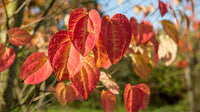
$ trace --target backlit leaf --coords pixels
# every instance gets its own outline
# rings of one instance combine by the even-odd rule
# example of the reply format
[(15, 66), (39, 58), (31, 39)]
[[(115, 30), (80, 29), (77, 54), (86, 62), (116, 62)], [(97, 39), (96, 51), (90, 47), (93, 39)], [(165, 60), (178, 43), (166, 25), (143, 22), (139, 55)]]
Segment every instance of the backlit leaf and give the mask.
[(159, 38), (160, 41), (158, 53), (159, 59), (164, 59), (166, 67), (167, 66), (168, 66), (175, 60), (177, 51), (178, 50), (177, 45), (168, 35), (161, 35)]
[(63, 81), (69, 78), (69, 77), (73, 77), (75, 74), (79, 72), (82, 67), (84, 62), (84, 58), (74, 47), (69, 38), (67, 31), (60, 31), (53, 35), (53, 36), (50, 41), (48, 49), (48, 53), (49, 59), (56, 76), (59, 81)]
[(127, 112), (138, 112), (138, 111), (141, 107), (143, 103), (144, 94), (142, 90), (137, 87), (133, 86), (132, 86), (129, 84), (127, 84), (124, 91), (124, 101), (125, 107)]
[(105, 91), (104, 89), (101, 94), (101, 100), (104, 111), (105, 112), (114, 112), (116, 102), (116, 98), (114, 94), (108, 90)]
[(4, 45), (0, 44), (0, 72), (6, 69), (11, 66), (15, 59), (16, 53), (15, 55), (15, 51), (11, 48), (5, 48)]
[(133, 17), (132, 17), (130, 21), (132, 32), (134, 38), (138, 46), (140, 43), (143, 43), (148, 41), (153, 37), (154, 33), (153, 25), (149, 22), (147, 21), (143, 21), (139, 24), (137, 20)]
[(23, 46), (27, 44), (28, 43), (30, 43), (31, 39), (31, 35), (26, 31), (22, 29), (18, 28), (14, 27), (16, 28), (13, 28), (9, 29), (7, 33), (8, 33), (9, 41), (11, 43), (14, 45), (19, 46)]
[(147, 108), (149, 104), (150, 98), (150, 88), (148, 87), (149, 86), (144, 83), (141, 84), (135, 85), (133, 86), (137, 87), (143, 91), (143, 102), (141, 108), (144, 112)]
[(110, 74), (106, 74), (105, 72), (100, 72), (100, 79), (99, 79), (102, 83), (108, 90), (114, 94), (119, 94), (120, 89), (116, 82), (111, 76)]
[(99, 37), (100, 27), (101, 23), (101, 19), (99, 13), (95, 10), (91, 10), (88, 15), (87, 12), (83, 9), (79, 8), (79, 9), (74, 10), (70, 16), (69, 21), (69, 25), (68, 30), (70, 38), (75, 48), (84, 56), (86, 56), (94, 47)]
[(159, 5), (159, 9), (162, 17), (168, 12), (167, 5), (161, 1), (159, 0), (158, 1)]
[(96, 44), (96, 45), (93, 50), (95, 56), (96, 66), (99, 68), (101, 68), (109, 59), (106, 49), (104, 45), (103, 38), (101, 35), (101, 33), (99, 39)]
[(177, 43), (178, 43), (178, 31), (175, 25), (173, 25), (175, 24), (168, 20), (162, 20), (161, 23), (166, 33)]
[(87, 58), (85, 62), (83, 67), (82, 68), (79, 73), (78, 73), (74, 76), (71, 78), (70, 79), (70, 80), (79, 92), (86, 100), (88, 99), (90, 94), (91, 94), (93, 90), (96, 86), (99, 80), (100, 75), (100, 71), (99, 70), (96, 66), (95, 61), (93, 57), (87, 56)]
[(133, 60), (132, 65), (133, 69), (136, 74), (137, 75), (141, 78), (146, 80), (150, 74), (151, 72), (152, 67), (151, 66), (152, 62), (150, 58), (149, 56), (148, 58), (148, 55), (144, 53), (143, 54), (137, 53), (135, 53), (134, 56), (135, 59)]
[(108, 15), (104, 16), (102, 19), (101, 30), (104, 42), (104, 46), (105, 46), (110, 60), (112, 63), (113, 64), (117, 63), (122, 57), (128, 48), (129, 45), (131, 40), (131, 29), (129, 21), (124, 15), (120, 14), (116, 14), (110, 19)]
[(21, 68), (21, 74), (20, 76), (21, 80), (24, 80), (24, 84), (36, 84), (40, 83), (45, 80), (51, 75), (52, 71), (52, 70), (51, 66), (47, 58), (44, 53), (36, 52), (34, 53), (28, 57), (24, 63), (23, 64)]

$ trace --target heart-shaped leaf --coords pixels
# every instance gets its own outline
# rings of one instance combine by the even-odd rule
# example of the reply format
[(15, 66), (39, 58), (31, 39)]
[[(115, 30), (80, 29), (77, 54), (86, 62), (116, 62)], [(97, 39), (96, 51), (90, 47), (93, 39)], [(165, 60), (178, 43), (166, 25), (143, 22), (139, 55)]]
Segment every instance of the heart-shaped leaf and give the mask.
[(120, 14), (116, 14), (110, 19), (108, 15), (104, 16), (102, 19), (101, 30), (103, 38), (104, 44), (104, 45), (106, 48), (109, 58), (112, 63), (113, 64), (117, 63), (122, 57), (128, 48), (129, 45), (131, 40), (131, 27), (129, 21), (126, 17), (125, 15)]
[(11, 43), (14, 45), (19, 46), (23, 46), (27, 44), (28, 43), (30, 43), (31, 39), (31, 35), (26, 31), (22, 29), (15, 27), (10, 29), (9, 29), (7, 33), (8, 33), (9, 41)]
[(153, 37), (154, 33), (153, 25), (149, 22), (147, 21), (143, 21), (139, 24), (137, 20), (133, 17), (132, 17), (130, 21), (132, 32), (134, 38), (138, 46), (140, 43), (144, 43), (148, 41)]
[(103, 108), (105, 112), (114, 112), (116, 102), (116, 98), (114, 94), (108, 90), (105, 91), (104, 89), (101, 93), (101, 100)]
[(11, 48), (5, 48), (5, 46), (4, 45), (0, 44), (0, 72), (6, 69), (11, 66), (15, 59), (16, 53), (15, 55), (15, 51)]
[(69, 21), (69, 23), (68, 30), (70, 38), (75, 48), (84, 56), (86, 56), (94, 47), (99, 37), (100, 27), (101, 23), (101, 19), (99, 13), (95, 10), (91, 10), (88, 15), (87, 12), (83, 9), (79, 8), (79, 9), (74, 10), (70, 16)]
[(44, 53), (36, 52), (34, 53), (28, 57), (24, 63), (23, 64), (21, 68), (21, 74), (20, 76), (21, 80), (24, 80), (24, 84), (34, 84), (32, 85), (40, 83), (45, 80), (51, 75), (52, 71), (51, 65), (50, 64), (47, 58)]
[[(55, 73), (55, 74), (59, 81), (63, 81), (69, 78), (69, 77), (73, 77), (75, 74), (79, 72), (83, 65), (84, 61), (84, 57), (80, 55), (80, 54), (74, 47), (69, 38), (68, 33), (67, 31), (60, 31), (53, 35), (53, 36), (50, 41), (48, 49), (48, 56), (52, 67)], [(74, 59), (75, 58), (77, 59)]]
[(96, 86), (99, 80), (100, 72), (98, 68), (96, 66), (95, 61), (93, 57), (87, 56), (87, 58), (85, 62), (83, 67), (82, 67), (81, 71), (71, 78), (70, 79), (70, 80), (82, 96), (86, 99), (88, 99), (90, 94), (91, 94), (93, 90)]

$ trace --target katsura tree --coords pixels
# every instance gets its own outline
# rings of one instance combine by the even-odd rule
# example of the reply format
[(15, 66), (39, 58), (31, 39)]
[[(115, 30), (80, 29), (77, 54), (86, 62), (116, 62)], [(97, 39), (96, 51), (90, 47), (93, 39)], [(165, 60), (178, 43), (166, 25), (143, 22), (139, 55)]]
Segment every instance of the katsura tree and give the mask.
[[(102, 106), (105, 112), (114, 112), (116, 102), (116, 94), (119, 94), (119, 86), (114, 79), (114, 75), (112, 76), (104, 71), (113, 65), (119, 62), (123, 56), (131, 58), (134, 72), (142, 79), (147, 79), (150, 74), (153, 67), (157, 67), (159, 59), (164, 59), (166, 66), (171, 64), (175, 60), (178, 47), (178, 43), (180, 43), (178, 28), (179, 28), (179, 23), (174, 10), (171, 5), (158, 0), (160, 15), (164, 16), (170, 9), (175, 19), (175, 23), (168, 20), (162, 20), (160, 21), (166, 34), (160, 34), (154, 31), (155, 29), (151, 22), (143, 20), (141, 23), (134, 17), (129, 20), (124, 14), (115, 14), (112, 18), (107, 15), (101, 17), (95, 9), (87, 10), (84, 8), (78, 8), (73, 10), (69, 17), (66, 29), (64, 30), (60, 30), (51, 36), (48, 45), (47, 53), (37, 51), (31, 54), (24, 62), (21, 67), (20, 79), (24, 82), (25, 85), (36, 85), (43, 82), (48, 79), (51, 75), (55, 75), (58, 82), (55, 87), (52, 87), (48, 90), (55, 94), (62, 105), (72, 102), (77, 99), (81, 101), (89, 99), (91, 93), (95, 90), (101, 93), (101, 98)], [(11, 66), (16, 56), (15, 49), (10, 48), (10, 44), (17, 46), (23, 46), (31, 42), (31, 35), (25, 30), (19, 27), (10, 27), (6, 33), (8, 37), (7, 45), (0, 44), (1, 51), (0, 58), (0, 71), (3, 71)], [(121, 86), (125, 86), (124, 95), (124, 105), (127, 111), (128, 112), (136, 112), (140, 109), (144, 111), (148, 108), (150, 97), (150, 89), (147, 84), (143, 83), (134, 85), (130, 82)], [(184, 20), (186, 20), (187, 26), (182, 36), (187, 36), (189, 29), (189, 20), (186, 14), (185, 15), (182, 11)], [(105, 88), (100, 90), (97, 86), (99, 81), (102, 83)]]

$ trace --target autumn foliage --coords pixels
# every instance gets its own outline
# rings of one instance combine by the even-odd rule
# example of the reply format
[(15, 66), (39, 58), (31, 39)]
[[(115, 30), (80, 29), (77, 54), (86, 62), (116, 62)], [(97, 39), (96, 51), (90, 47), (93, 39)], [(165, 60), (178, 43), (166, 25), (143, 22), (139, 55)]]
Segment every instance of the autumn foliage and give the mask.
[[(132, 64), (134, 72), (141, 78), (146, 80), (150, 74), (153, 65), (157, 65), (159, 59), (166, 59), (165, 64), (170, 65), (174, 60), (176, 56), (178, 39), (178, 34), (177, 27), (170, 21), (166, 20), (162, 20), (161, 23), (164, 29), (169, 36), (160, 36), (159, 43), (156, 37), (153, 26), (149, 21), (142, 21), (140, 24), (134, 16), (129, 20), (124, 14), (116, 14), (112, 17), (106, 15), (101, 18), (98, 12), (93, 9), (88, 12), (84, 9), (78, 8), (71, 13), (68, 24), (68, 31), (64, 30), (59, 31), (51, 37), (48, 47), (48, 56), (40, 52), (36, 52), (30, 55), (22, 65), (20, 77), (24, 82), (24, 84), (30, 84), (34, 85), (40, 83), (49, 78), (53, 71), (59, 82), (56, 87), (55, 92), (59, 102), (64, 105), (77, 99), (81, 101), (84, 99), (87, 100), (97, 85), (100, 80), (107, 89), (101, 91), (101, 96), (102, 106), (105, 112), (113, 112), (115, 107), (116, 101), (115, 95), (119, 93), (119, 87), (111, 75), (100, 70), (100, 68), (108, 69), (112, 65), (120, 61), (125, 54), (132, 59)], [(126, 84), (124, 92), (124, 102), (127, 112), (136, 112), (141, 108), (144, 112), (147, 108), (150, 100), (150, 88), (145, 83), (136, 85)], [(12, 28), (7, 31), (10, 43), (16, 46), (23, 46), (30, 43), (31, 37), (27, 31), (19, 28)], [(6, 48), (4, 45), (0, 44), (0, 71), (3, 71), (11, 65), (15, 59), (15, 51), (11, 48)], [(159, 0), (159, 9), (163, 17), (168, 11), (167, 5)], [(66, 84), (62, 81), (65, 81), (69, 79), (69, 83)], [(187, 66), (185, 61), (183, 67)], [(167, 44), (171, 44), (170, 49)]]

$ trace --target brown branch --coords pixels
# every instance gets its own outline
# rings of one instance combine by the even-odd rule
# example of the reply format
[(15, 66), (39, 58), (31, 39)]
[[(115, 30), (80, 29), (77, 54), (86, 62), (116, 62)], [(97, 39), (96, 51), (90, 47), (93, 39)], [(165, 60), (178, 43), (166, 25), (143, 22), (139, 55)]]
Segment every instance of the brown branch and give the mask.
[[(52, 0), (50, 4), (46, 10), (45, 10), (43, 15), (41, 16), (44, 17), (48, 14), (48, 13), (51, 8), (55, 2), (57, 0)], [(34, 29), (33, 36), (37, 30), (38, 30), (41, 25), (43, 21), (42, 19), (36, 26)]]
[[(3, 0), (2, 1), (3, 5), (6, 16), (6, 29), (9, 29), (9, 22), (8, 13), (6, 7), (5, 1)], [(8, 35), (6, 33), (6, 37), (5, 46), (9, 45), (8, 44)]]

